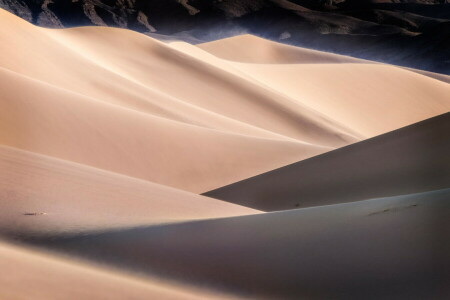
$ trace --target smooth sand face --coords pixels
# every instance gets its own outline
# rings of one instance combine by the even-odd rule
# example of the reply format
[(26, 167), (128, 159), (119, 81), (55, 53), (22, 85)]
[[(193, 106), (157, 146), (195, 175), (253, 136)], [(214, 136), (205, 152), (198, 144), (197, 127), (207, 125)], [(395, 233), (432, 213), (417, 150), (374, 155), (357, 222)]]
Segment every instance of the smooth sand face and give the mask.
[(54, 254), (32, 251), (28, 249), (3, 242), (0, 242), (0, 263), (2, 270), (0, 277), (0, 299), (34, 299), (38, 300), (61, 299), (160, 299), (164, 300), (189, 299), (234, 299), (230, 297), (221, 296), (218, 292), (211, 293), (167, 283), (155, 279), (139, 278), (108, 269), (100, 268), (70, 260), (55, 258)]
[(406, 69), (338, 55), (283, 45), (252, 36), (245, 35), (198, 45), (202, 49), (214, 55), (233, 61), (232, 65), (253, 79), (280, 92), (307, 107), (320, 112), (337, 123), (350, 128), (360, 135), (367, 138), (382, 134), (446, 112), (450, 111), (450, 77), (417, 70)]
[(37, 28), (2, 11), (3, 26), (0, 32), (3, 41), (1, 50), (0, 65), (2, 95), (0, 127), (5, 128), (0, 137), (0, 143), (23, 149), (80, 163), (194, 192), (203, 192), (359, 140), (351, 131), (329, 120), (321, 114), (294, 102), (281, 94), (237, 75), (200, 59), (198, 55), (190, 55), (138, 33), (110, 28), (81, 28), (61, 31)]
[(145, 181), (84, 166), (0, 145), (0, 232), (13, 233), (17, 235), (34, 233), (35, 235), (77, 232), (89, 230), (102, 230), (114, 228), (123, 228), (195, 219), (225, 217), (258, 213), (258, 211)]
[[(351, 58), (285, 46), (249, 36), (215, 42), (214, 49), (228, 49), (228, 43), (243, 49), (232, 49), (235, 55), (241, 55), (244, 62), (248, 57), (248, 49), (262, 49), (255, 57), (265, 64), (243, 65), (224, 60), (196, 47), (180, 43), (166, 44), (134, 32), (111, 28), (80, 28), (65, 30), (52, 30), (35, 27), (1, 10), (2, 17), (0, 69), (2, 96), (0, 103), (1, 144), (47, 155), (198, 193), (213, 189), (373, 136), (446, 111), (449, 107), (448, 100), (443, 100), (449, 89), (447, 84), (395, 68), (356, 64), (339, 64), (343, 62), (354, 62)], [(394, 112), (403, 112), (393, 121), (393, 114), (383, 113), (385, 106), (392, 106)], [(421, 88), (421, 93), (405, 92), (410, 86)], [(402, 82), (397, 89), (384, 78)], [(377, 102), (380, 91), (388, 95), (381, 103)], [(279, 63), (282, 58), (288, 59), (283, 66), (266, 64)], [(364, 87), (371, 86), (365, 96)], [(326, 84), (320, 80), (327, 76)]]
[(396, 67), (378, 64), (330, 64), (286, 65), (238, 64), (235, 66), (251, 75), (255, 79), (284, 92), (304, 105), (318, 111), (351, 128), (366, 137), (373, 137), (434, 116), (440, 113), (450, 111), (450, 84)]
[[(283, 298), (355, 298), (365, 291), (385, 297), (389, 291), (404, 296), (397, 288), (404, 277), (412, 285), (415, 295), (431, 295), (433, 272), (426, 268), (446, 262), (442, 245), (435, 247), (438, 255), (430, 255), (429, 230), (421, 231), (432, 220), (430, 211), (444, 211), (442, 197), (448, 197), (448, 192), (379, 201), (380, 205), (361, 204), (270, 214), (194, 194), (216, 189), (449, 111), (450, 107), (448, 76), (405, 70), (342, 56), (281, 45), (248, 35), (196, 46), (183, 43), (166, 44), (132, 31), (110, 28), (91, 27), (60, 30), (38, 28), (0, 9), (0, 235), (65, 250), (66, 254), (85, 255), (97, 263), (111, 263), (118, 269), (159, 276), (135, 279), (132, 275), (54, 258), (52, 254), (43, 254), (0, 242), (0, 298), (43, 299), (73, 298), (78, 299), (207, 299), (222, 298), (221, 293), (210, 294), (156, 281), (162, 275), (171, 279), (190, 281), (195, 286), (210, 285), (228, 292)], [(391, 191), (415, 192), (443, 187), (433, 172), (442, 168), (443, 149), (427, 142), (422, 145), (439, 165), (427, 165), (426, 174), (404, 174), (422, 168), (411, 149), (415, 147), (414, 138), (399, 136), (393, 156), (381, 153), (384, 142), (360, 145), (367, 156), (346, 152), (338, 162), (321, 161), (316, 165), (273, 180), (268, 172), (256, 186), (264, 192), (265, 202), (291, 209), (301, 195), (290, 191), (306, 190), (311, 204), (343, 202), (342, 189), (322, 185), (321, 178), (362, 180), (359, 188), (372, 187), (379, 177), (389, 181)], [(374, 171), (387, 156), (393, 166), (403, 166), (403, 177), (372, 176), (365, 158), (372, 159), (375, 152), (381, 159), (369, 162)], [(410, 190), (403, 185), (410, 178), (428, 178)], [(248, 189), (228, 201), (238, 203), (256, 190)], [(359, 200), (380, 194), (355, 190)], [(381, 291), (370, 283), (382, 281), (387, 288)], [(200, 219), (210, 219), (202, 222), (167, 225)], [(285, 195), (275, 189), (279, 186), (287, 187)], [(354, 277), (361, 280), (354, 290)], [(441, 237), (440, 222), (435, 232)], [(404, 256), (405, 247), (412, 253)]]
[(366, 60), (358, 59), (352, 57), (340, 55), (302, 48), (282, 44), (266, 40), (250, 35), (243, 35), (201, 44), (196, 46), (223, 59), (238, 62), (260, 64), (314, 64), (319, 63), (323, 64), (332, 63), (356, 63), (367, 62)]
[(206, 193), (207, 196), (216, 198), (267, 211), (290, 209), (365, 200), (366, 199), (430, 191), (449, 187), (450, 177), (450, 141), (448, 137), (450, 130), (450, 112), (443, 115), (358, 143), (309, 159)]

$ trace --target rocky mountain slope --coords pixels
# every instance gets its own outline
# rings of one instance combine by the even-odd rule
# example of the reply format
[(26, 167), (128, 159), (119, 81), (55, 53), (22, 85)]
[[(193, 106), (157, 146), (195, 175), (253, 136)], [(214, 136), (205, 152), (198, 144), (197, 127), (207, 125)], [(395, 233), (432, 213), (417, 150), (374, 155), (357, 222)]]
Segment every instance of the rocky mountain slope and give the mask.
[(195, 43), (214, 40), (238, 34), (249, 33), (288, 44), (322, 50), (443, 73), (450, 74), (450, 6), (446, 0), (401, 1), (377, 0), (321, 0), (242, 0), (168, 0), (164, 1), (150, 0), (19, 0), (0, 0), (0, 7), (12, 12), (28, 21), (41, 26), (57, 28), (88, 25), (111, 26), (127, 28), (146, 33), (160, 39), (179, 39)]

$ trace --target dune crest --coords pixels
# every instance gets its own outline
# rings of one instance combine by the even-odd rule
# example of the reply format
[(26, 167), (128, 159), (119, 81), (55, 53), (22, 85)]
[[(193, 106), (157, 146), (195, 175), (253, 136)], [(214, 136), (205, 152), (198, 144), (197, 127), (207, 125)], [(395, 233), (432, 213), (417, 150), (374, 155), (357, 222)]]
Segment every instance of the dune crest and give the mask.
[(8, 147), (0, 146), (0, 211), (0, 232), (19, 235), (32, 233), (37, 235), (74, 232), (143, 226), (197, 219), (225, 217), (258, 213), (258, 211), (145, 181), (109, 172)]

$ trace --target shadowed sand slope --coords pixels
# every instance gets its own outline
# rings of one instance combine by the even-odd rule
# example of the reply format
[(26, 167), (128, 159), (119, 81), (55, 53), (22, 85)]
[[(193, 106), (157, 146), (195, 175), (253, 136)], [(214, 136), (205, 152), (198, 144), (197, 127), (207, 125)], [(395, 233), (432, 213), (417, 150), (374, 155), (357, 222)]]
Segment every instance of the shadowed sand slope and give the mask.
[(21, 234), (52, 234), (58, 232), (72, 232), (130, 227), (192, 219), (222, 217), (257, 213), (257, 211), (167, 187), (149, 182), (88, 167), (7, 147), (0, 146), (0, 231)]
[(52, 254), (41, 253), (6, 243), (0, 241), (0, 263), (2, 270), (0, 277), (0, 299), (33, 299), (38, 300), (61, 299), (71, 299), (75, 300), (84, 299), (158, 299), (166, 300), (189, 299), (233, 299), (214, 293), (215, 294), (173, 285), (159, 281), (132, 277), (105, 269), (99, 269), (68, 260), (57, 258)]
[(205, 195), (246, 206), (268, 211), (321, 205), (412, 193), (450, 187), (450, 112), (443, 115), (355, 144), (285, 167), (206, 193)]
[(299, 299), (441, 299), (449, 292), (449, 235), (450, 189), (425, 193), (274, 213), (189, 223), (76, 236), (64, 236), (28, 240), (40, 245), (92, 259), (142, 272), (161, 275), (182, 280), (207, 284), (239, 293), (249, 298)]

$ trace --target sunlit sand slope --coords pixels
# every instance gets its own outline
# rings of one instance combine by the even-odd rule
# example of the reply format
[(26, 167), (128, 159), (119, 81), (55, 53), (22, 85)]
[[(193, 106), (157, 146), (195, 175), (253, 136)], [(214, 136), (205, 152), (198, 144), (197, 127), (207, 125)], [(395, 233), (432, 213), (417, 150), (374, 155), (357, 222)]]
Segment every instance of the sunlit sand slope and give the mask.
[(0, 232), (19, 234), (50, 234), (58, 232), (78, 232), (88, 230), (99, 230), (156, 224), (186, 220), (253, 214), (258, 212), (251, 209), (137, 179), (117, 174), (8, 147), (0, 146)]

